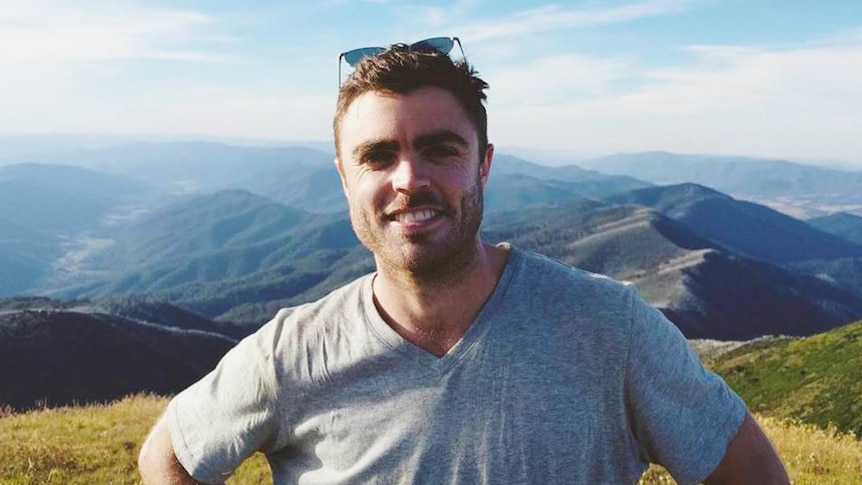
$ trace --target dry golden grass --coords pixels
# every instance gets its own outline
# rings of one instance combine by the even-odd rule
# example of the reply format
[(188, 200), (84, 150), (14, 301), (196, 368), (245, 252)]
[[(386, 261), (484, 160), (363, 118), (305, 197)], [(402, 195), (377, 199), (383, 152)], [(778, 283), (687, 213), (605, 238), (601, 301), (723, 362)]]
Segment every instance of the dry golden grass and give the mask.
[[(136, 458), (146, 433), (162, 412), (167, 402), (165, 398), (146, 395), (125, 398), (112, 404), (50, 409), (18, 414), (0, 411), (0, 485), (68, 484), (72, 485), (97, 484), (113, 485), (141, 483), (136, 468)], [(813, 426), (759, 416), (759, 421), (781, 455), (795, 484), (845, 484), (862, 483), (862, 443), (852, 435), (839, 433), (833, 428), (824, 430)], [(238, 485), (271, 483), (269, 469), (261, 455), (257, 455), (246, 463), (228, 483)], [(644, 485), (676, 483), (659, 467), (651, 467), (640, 482)]]
[[(148, 395), (139, 395), (125, 398), (112, 404), (49, 409), (17, 414), (0, 411), (0, 485), (20, 485), (53, 484), (86, 485), (99, 484), (112, 485), (141, 484), (136, 462), (140, 446), (148, 431), (163, 411), (167, 403), (166, 398)], [(257, 456), (244, 465), (237, 477), (228, 482), (234, 484), (262, 484), (271, 482), (268, 468), (262, 456)]]
[(760, 421), (778, 449), (794, 483), (799, 484), (843, 484), (862, 483), (862, 443), (852, 434), (839, 432), (833, 427), (822, 429), (812, 425), (770, 418), (761, 418)]
[[(841, 433), (833, 427), (822, 429), (813, 425), (768, 417), (757, 416), (757, 420), (780, 454), (793, 484), (800, 485), (816, 484), (821, 485), (845, 485), (862, 483), (862, 442), (851, 433)], [(669, 484), (677, 483), (660, 467), (652, 466), (639, 483), (640, 485)]]

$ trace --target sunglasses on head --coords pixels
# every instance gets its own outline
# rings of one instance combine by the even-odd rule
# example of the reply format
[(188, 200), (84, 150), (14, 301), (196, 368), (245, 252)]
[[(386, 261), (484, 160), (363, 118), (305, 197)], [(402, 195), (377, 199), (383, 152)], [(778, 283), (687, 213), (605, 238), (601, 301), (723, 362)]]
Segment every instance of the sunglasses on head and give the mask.
[[(426, 39), (410, 44), (408, 48), (414, 51), (436, 51), (445, 54), (449, 54), (456, 42), (463, 58), (466, 58), (462, 46), (458, 37), (435, 37)], [(350, 67), (355, 67), (362, 59), (380, 54), (389, 49), (382, 47), (364, 47), (344, 52), (339, 55), (339, 87), (341, 83), (341, 65), (342, 58)]]

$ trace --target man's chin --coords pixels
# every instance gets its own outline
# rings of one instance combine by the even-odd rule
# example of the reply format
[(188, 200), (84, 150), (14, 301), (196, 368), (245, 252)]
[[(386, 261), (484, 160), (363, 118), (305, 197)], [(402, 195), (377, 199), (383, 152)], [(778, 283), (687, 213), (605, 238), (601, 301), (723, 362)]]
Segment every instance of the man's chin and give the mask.
[(431, 271), (435, 268), (446, 265), (446, 257), (444, 251), (423, 247), (416, 247), (422, 244), (409, 243), (404, 246), (415, 246), (409, 248), (405, 247), (400, 251), (397, 261), (393, 261), (395, 267), (401, 267), (404, 271), (412, 273), (421, 273)]
[(448, 280), (453, 276), (462, 272), (469, 264), (470, 255), (465, 251), (459, 251), (451, 247), (442, 247), (424, 244), (407, 243), (395, 254), (381, 258), (386, 266), (404, 274), (409, 274), (413, 279), (431, 282), (438, 280)]

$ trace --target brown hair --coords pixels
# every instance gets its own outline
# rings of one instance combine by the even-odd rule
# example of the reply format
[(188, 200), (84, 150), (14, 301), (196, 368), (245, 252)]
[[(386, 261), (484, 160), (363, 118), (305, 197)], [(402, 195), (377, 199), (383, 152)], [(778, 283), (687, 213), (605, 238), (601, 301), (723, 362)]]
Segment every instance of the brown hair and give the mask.
[(333, 124), (336, 154), (340, 159), (340, 127), (341, 121), (351, 103), (362, 94), (369, 91), (378, 91), (399, 94), (408, 94), (422, 87), (438, 87), (446, 90), (453, 95), (464, 109), (477, 131), (480, 161), (484, 156), (487, 145), (487, 113), (483, 103), (486, 98), (484, 91), (489, 86), (466, 61), (453, 62), (449, 56), (436, 50), (412, 49), (407, 44), (395, 44), (382, 53), (362, 59), (355, 67), (354, 71), (340, 87), (336, 111)]

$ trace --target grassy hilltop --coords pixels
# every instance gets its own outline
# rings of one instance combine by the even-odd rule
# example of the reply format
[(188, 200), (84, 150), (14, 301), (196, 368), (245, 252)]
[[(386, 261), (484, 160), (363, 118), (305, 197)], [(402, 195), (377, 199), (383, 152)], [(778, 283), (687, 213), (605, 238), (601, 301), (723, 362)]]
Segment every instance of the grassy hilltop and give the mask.
[[(150, 428), (161, 414), (167, 404), (166, 398), (149, 395), (139, 395), (125, 398), (112, 404), (47, 409), (18, 414), (0, 415), (0, 485), (34, 485), (38, 484), (89, 485), (95, 484), (112, 485), (141, 484), (136, 462), (140, 446)], [(244, 465), (237, 477), (228, 482), (232, 484), (246, 484), (271, 483), (268, 467), (261, 454)]]
[[(147, 431), (167, 405), (167, 398), (141, 395), (126, 398), (112, 404), (50, 409), (0, 416), (0, 485), (66, 484), (70, 485), (111, 484), (116, 485), (141, 483), (136, 468), (136, 457)], [(778, 449), (796, 484), (839, 484), (854, 483), (862, 473), (862, 444), (851, 435), (838, 432), (834, 427), (826, 429), (770, 418), (759, 417), (760, 421)], [(262, 456), (258, 455), (243, 466), (228, 483), (234, 485), (272, 483), (268, 468)], [(644, 476), (641, 485), (674, 483), (659, 467), (653, 467)]]
[(791, 418), (825, 427), (831, 423), (840, 431), (851, 432), (862, 438), (862, 321), (803, 339), (778, 338), (755, 341), (723, 355), (709, 365), (713, 370), (722, 375), (734, 390), (742, 396), (753, 411), (772, 416)]

